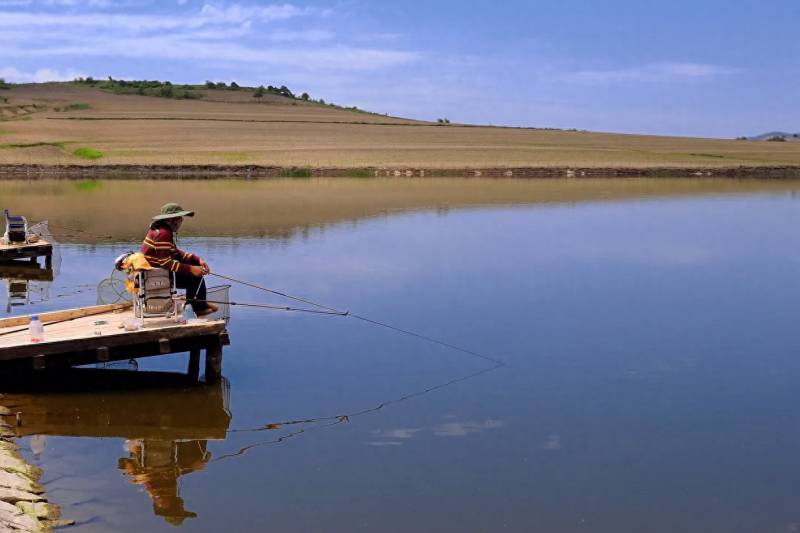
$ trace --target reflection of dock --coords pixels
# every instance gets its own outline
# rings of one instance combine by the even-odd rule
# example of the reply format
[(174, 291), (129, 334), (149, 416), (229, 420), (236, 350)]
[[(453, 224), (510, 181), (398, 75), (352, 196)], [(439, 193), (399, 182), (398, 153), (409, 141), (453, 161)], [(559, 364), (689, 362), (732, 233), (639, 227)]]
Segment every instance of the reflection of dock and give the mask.
[(0, 360), (8, 369), (27, 370), (61, 370), (74, 366), (185, 352), (190, 352), (188, 373), (195, 377), (199, 374), (200, 352), (206, 350), (205, 367), (206, 382), (220, 378), (222, 362), (222, 347), (228, 343), (225, 321), (199, 319), (186, 324), (178, 324), (174, 320), (161, 318), (144, 319), (142, 327), (134, 331), (123, 330), (123, 321), (134, 318), (129, 304), (113, 304), (45, 313), (38, 315), (44, 326), (45, 342), (31, 343), (28, 331), (30, 316), (0, 318)]
[(186, 509), (179, 488), (179, 477), (203, 469), (211, 459), (207, 440), (225, 439), (231, 418), (229, 407), (229, 384), (224, 378), (211, 385), (202, 384), (183, 374), (172, 373), (82, 368), (66, 370), (64, 374), (37, 379), (29, 374), (27, 382), (9, 378), (2, 384), (3, 390), (13, 391), (0, 397), (9, 428), (17, 437), (37, 435), (40, 448), (46, 447), (46, 436), (56, 436), (100, 438), (117, 437), (126, 439), (127, 456), (121, 457), (116, 465), (132, 483), (143, 486), (153, 501), (153, 512), (175, 526), (197, 514)]
[(47, 241), (41, 240), (33, 243), (5, 244), (0, 244), (0, 263), (24, 259), (28, 259), (32, 262), (38, 262), (39, 257), (45, 257), (45, 268), (50, 269), (52, 264), (53, 245)]
[[(47, 283), (52, 282), (54, 278), (54, 272), (52, 268), (40, 266), (38, 262), (12, 261), (8, 262), (0, 262), (0, 280), (5, 280), (7, 299), (6, 312), (10, 313), (13, 307), (30, 303), (31, 293), (39, 289), (43, 292), (41, 298), (46, 298), (47, 290)], [(44, 282), (42, 283), (30, 283), (32, 282)]]
[(28, 384), (16, 377), (1, 385), (4, 391), (25, 390), (24, 394), (13, 392), (7, 393), (0, 399), (0, 403), (15, 413), (20, 412), (20, 425), (14, 429), (17, 436), (40, 435), (53, 435), (77, 437), (117, 437), (129, 439), (152, 439), (171, 440), (194, 439), (224, 439), (230, 418), (226, 383), (204, 386), (182, 374), (163, 372), (140, 372), (124, 370), (85, 368), (77, 368), (41, 381), (31, 374)]
[(52, 282), (54, 278), (54, 273), (52, 268), (43, 267), (37, 263), (31, 262), (14, 261), (5, 263), (0, 262), (0, 278), (10, 280), (45, 281)]

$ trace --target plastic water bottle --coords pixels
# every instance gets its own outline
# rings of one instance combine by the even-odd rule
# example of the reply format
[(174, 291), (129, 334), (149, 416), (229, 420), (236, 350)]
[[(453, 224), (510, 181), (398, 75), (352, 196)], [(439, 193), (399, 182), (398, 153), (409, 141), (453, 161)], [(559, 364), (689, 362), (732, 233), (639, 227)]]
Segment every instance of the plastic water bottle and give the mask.
[(44, 330), (43, 325), (38, 316), (39, 315), (32, 315), (30, 320), (29, 329), (31, 342), (44, 342)]
[(189, 322), (188, 321), (193, 319), (197, 319), (197, 316), (193, 309), (192, 305), (188, 303), (184, 306), (183, 314), (183, 318), (185, 322)]

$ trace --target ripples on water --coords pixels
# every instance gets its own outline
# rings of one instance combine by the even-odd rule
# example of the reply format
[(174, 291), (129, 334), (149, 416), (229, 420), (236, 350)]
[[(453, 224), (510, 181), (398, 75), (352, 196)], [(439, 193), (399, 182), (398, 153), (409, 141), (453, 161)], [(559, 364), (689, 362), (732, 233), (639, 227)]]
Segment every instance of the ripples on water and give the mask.
[[(532, 181), (498, 180), (289, 180), (274, 182), (48, 182), (0, 184), (0, 202), (35, 220), (45, 218), (62, 243), (62, 269), (54, 280), (31, 264), (0, 268), (8, 292), (28, 295), (8, 312), (16, 314), (95, 303), (91, 286), (108, 275), (115, 255), (134, 246), (162, 202), (173, 199), (199, 211), (186, 225), (181, 245), (204, 255), (218, 272), (266, 284), (498, 356), (508, 364), (494, 370), (486, 361), (349, 319), (234, 309), (221, 384), (211, 386), (187, 384), (185, 354), (139, 360), (138, 366), (77, 369), (56, 384), (6, 384), (0, 403), (22, 413), (21, 442), (30, 461), (43, 468), (49, 498), (86, 531), (185, 530), (370, 531), (792, 531), (800, 522), (795, 510), (800, 412), (795, 398), (800, 366), (795, 322), (798, 298), (797, 181), (650, 180)], [(279, 302), (251, 289), (234, 287), (234, 300)]]

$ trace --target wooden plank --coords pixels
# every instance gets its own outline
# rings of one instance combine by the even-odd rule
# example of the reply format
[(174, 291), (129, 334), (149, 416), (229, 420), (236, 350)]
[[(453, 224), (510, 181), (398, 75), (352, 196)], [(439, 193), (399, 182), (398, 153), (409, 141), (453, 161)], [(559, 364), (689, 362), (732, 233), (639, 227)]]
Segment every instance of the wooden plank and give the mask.
[(30, 250), (52, 250), (52, 244), (44, 240), (38, 240), (38, 241), (31, 243), (8, 244), (0, 243), (0, 253)]
[(159, 345), (159, 349), (162, 354), (166, 354), (171, 352), (170, 342), (169, 338), (160, 338), (158, 341)]
[(196, 381), (199, 377), (199, 370), (201, 350), (197, 349), (194, 349), (190, 351), (187, 374), (191, 380)]
[[(109, 348), (109, 361), (124, 361), (155, 356), (163, 356), (158, 342), (139, 344), (128, 344)], [(79, 350), (48, 356), (51, 366), (56, 362), (65, 365), (73, 366), (96, 363), (96, 350)], [(170, 341), (173, 354), (188, 352), (192, 350), (201, 350), (214, 343), (216, 339), (216, 334), (196, 337), (190, 337), (179, 339), (174, 339)], [(6, 362), (6, 364), (25, 362), (25, 358)]]
[(97, 357), (98, 361), (103, 362), (108, 362), (110, 358), (110, 353), (108, 347), (104, 346), (97, 348)]
[(168, 338), (171, 344), (177, 339), (207, 336), (218, 336), (225, 328), (225, 321), (211, 321), (211, 322), (188, 325), (179, 325), (168, 327), (140, 330), (133, 332), (125, 332), (109, 335), (94, 336), (90, 331), (89, 336), (61, 340), (47, 341), (35, 344), (19, 344), (12, 346), (0, 347), (0, 360), (10, 360), (31, 357), (38, 354), (64, 354), (80, 351), (96, 351), (99, 347), (104, 346), (110, 349), (116, 347), (139, 344), (152, 343), (158, 345), (160, 352), (161, 344), (161, 339)]
[(206, 383), (215, 383), (220, 379), (222, 364), (222, 346), (218, 342), (211, 345), (206, 349), (205, 379)]
[[(106, 313), (110, 313), (124, 310), (132, 307), (132, 303), (127, 302), (125, 303), (100, 305), (50, 312), (39, 314), (39, 318), (45, 325), (49, 322), (54, 322), (63, 320), (67, 320)], [(30, 323), (30, 315), (0, 319), (0, 334), (2, 333), (2, 329), (11, 327), (26, 326)]]

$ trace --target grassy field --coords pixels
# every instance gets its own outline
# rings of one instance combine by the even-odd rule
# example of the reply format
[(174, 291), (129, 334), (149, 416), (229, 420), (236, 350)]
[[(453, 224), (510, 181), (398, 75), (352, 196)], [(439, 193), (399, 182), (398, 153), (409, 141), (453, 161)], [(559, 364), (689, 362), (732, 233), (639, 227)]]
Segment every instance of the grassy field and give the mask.
[(63, 83), (17, 85), (0, 92), (0, 164), (119, 164), (164, 165), (208, 164), (354, 168), (373, 167), (481, 168), (486, 167), (615, 167), (622, 168), (767, 166), (800, 165), (800, 143), (784, 143), (630, 135), (539, 129), (525, 129), (445, 125), (384, 116), (267, 94), (256, 100), (250, 91), (201, 90), (199, 99), (186, 100), (133, 95), (112, 94), (90, 86)]

